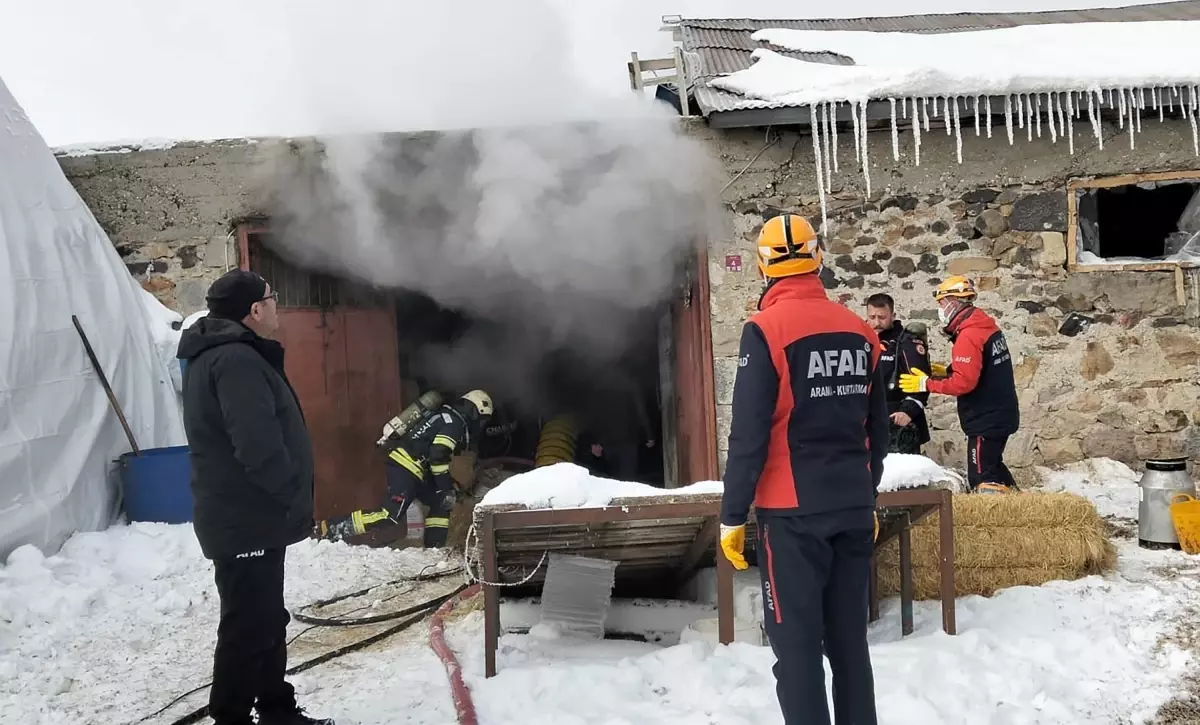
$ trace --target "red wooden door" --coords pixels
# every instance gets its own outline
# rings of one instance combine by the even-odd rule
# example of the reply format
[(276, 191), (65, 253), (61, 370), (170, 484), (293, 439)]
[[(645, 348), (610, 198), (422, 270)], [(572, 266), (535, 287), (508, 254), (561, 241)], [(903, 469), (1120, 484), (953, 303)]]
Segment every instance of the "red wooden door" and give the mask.
[(689, 268), (683, 296), (673, 304), (674, 332), (674, 382), (677, 423), (676, 432), (676, 446), (679, 470), (678, 483), (684, 486), (698, 481), (718, 479), (714, 378), (710, 312), (708, 300), (709, 291), (706, 255), (702, 250)]
[(312, 442), (315, 467), (315, 515), (318, 520), (378, 506), (386, 491), (383, 453), (374, 446), (383, 424), (400, 410), (401, 396), (398, 344), (394, 308), (383, 299), (367, 307), (345, 303), (354, 297), (337, 281), (288, 266), (257, 243), (259, 234), (247, 229), (242, 239), (242, 266), (260, 272), (279, 294), (280, 331), (276, 335), (285, 348), (285, 370), (302, 406)]

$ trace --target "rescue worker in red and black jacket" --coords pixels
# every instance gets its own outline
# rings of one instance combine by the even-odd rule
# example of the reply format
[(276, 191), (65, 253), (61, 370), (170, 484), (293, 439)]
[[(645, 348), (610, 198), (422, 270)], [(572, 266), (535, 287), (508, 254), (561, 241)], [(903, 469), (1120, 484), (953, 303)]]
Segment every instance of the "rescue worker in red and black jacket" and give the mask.
[(758, 537), (756, 551), (762, 580), (766, 632), (776, 656), (777, 694), (786, 725), (817, 725), (830, 723), (822, 655), (827, 655), (832, 669), (836, 723), (876, 724), (873, 678), (867, 642), (869, 570), (878, 528), (875, 503), (888, 443), (888, 415), (879, 366), (881, 347), (876, 333), (848, 308), (828, 299), (820, 279), (822, 251), (811, 225), (800, 216), (784, 215), (768, 220), (758, 239), (758, 264), (768, 284), (757, 311), (744, 326), (735, 385), (721, 515), (721, 550), (736, 569), (748, 568), (743, 553), (749, 508), (754, 504)]
[(882, 348), (880, 360), (881, 376), (885, 386), (890, 423), (889, 452), (919, 455), (921, 446), (930, 440), (926, 408), (928, 393), (904, 393), (898, 385), (898, 377), (915, 369), (930, 369), (929, 356), (924, 341), (895, 318), (893, 298), (883, 292), (869, 296), (866, 302), (868, 324), (878, 333)]
[(448, 537), (449, 516), (457, 498), (450, 468), (451, 458), (477, 446), (481, 432), (495, 410), (490, 396), (480, 389), (464, 394), (460, 400), (431, 410), (398, 437), (389, 433), (391, 424), (385, 425), (386, 446), (390, 448), (386, 469), (388, 498), (380, 509), (355, 511), (350, 515), (319, 522), (316, 528), (317, 537), (338, 540), (365, 533), (377, 527), (396, 525), (405, 520), (409, 506), (419, 499), (426, 507), (424, 546), (428, 548), (446, 547)]
[(934, 293), (939, 306), (939, 318), (952, 342), (952, 364), (947, 366), (932, 365), (932, 372), (941, 379), (932, 378), (918, 368), (900, 377), (901, 388), (908, 393), (925, 392), (956, 396), (961, 427), (968, 438), (968, 482), (972, 491), (979, 493), (1006, 493), (1016, 489), (1013, 476), (1002, 460), (1007, 440), (1019, 430), (1020, 416), (1011, 355), (1006, 339), (993, 318), (974, 305), (977, 294), (973, 281), (963, 276), (952, 276), (945, 280)]

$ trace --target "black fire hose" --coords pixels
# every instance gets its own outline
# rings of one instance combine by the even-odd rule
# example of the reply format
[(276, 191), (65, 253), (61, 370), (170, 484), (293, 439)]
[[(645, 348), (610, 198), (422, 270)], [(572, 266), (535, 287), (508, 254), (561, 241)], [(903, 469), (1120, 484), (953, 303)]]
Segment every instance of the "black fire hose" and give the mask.
[[(462, 584), (453, 591), (430, 600), (417, 608), (421, 611), (408, 619), (362, 640), (328, 652), (286, 670), (284, 674), (293, 675), (342, 656), (365, 648), (405, 630), (426, 618), (439, 608), (441, 604), (450, 599), (466, 588), (467, 584)], [(198, 722), (208, 715), (208, 706), (205, 705), (176, 720), (172, 721), (171, 725), (191, 725)], [(191, 692), (195, 692), (209, 685), (204, 685)]]
[[(320, 626), (355, 626), (381, 622), (412, 615), (408, 619), (357, 642), (330, 651), (288, 669), (285, 674), (295, 674), (369, 646), (401, 632), (426, 618), (444, 603), (465, 589), (467, 585), (463, 584), (449, 592), (396, 612), (357, 619), (323, 619), (305, 616), (298, 613), (293, 615), (296, 620), (314, 625), (300, 634)], [(327, 605), (365, 594), (380, 587), (404, 582), (429, 581), (440, 579), (464, 571), (460, 566), (456, 568), (427, 574), (424, 569), (415, 576), (398, 579), (311, 603), (301, 609)], [(211, 685), (210, 681), (178, 696), (156, 711), (140, 718), (135, 723), (140, 724), (163, 713), (181, 701)], [(189, 725), (198, 722), (208, 715), (208, 706), (204, 705), (174, 721), (170, 725)]]

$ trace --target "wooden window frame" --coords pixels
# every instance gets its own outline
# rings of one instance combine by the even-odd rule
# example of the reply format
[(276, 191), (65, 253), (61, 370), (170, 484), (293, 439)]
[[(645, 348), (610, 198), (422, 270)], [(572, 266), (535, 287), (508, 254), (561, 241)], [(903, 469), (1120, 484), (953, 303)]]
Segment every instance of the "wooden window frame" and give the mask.
[(1184, 269), (1200, 268), (1200, 263), (1176, 261), (1136, 262), (1103, 264), (1082, 264), (1078, 262), (1078, 214), (1077, 193), (1081, 191), (1133, 185), (1145, 182), (1174, 181), (1194, 181), (1200, 184), (1200, 169), (1188, 171), (1134, 173), (1111, 176), (1074, 178), (1067, 181), (1067, 201), (1068, 207), (1066, 243), (1067, 261), (1067, 271), (1080, 273), (1126, 271), (1161, 272), (1175, 272), (1178, 285), (1182, 283)]

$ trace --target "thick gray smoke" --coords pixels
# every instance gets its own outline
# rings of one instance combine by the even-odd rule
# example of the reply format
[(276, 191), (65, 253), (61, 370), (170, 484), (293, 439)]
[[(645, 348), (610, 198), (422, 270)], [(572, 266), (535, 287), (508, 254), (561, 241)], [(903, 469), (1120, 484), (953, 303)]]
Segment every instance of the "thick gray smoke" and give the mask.
[[(331, 132), (314, 143), (275, 149), (263, 166), (278, 252), (289, 260), (385, 288), (421, 292), (442, 305), (491, 322), (471, 329), (448, 348), (425, 351), (426, 359), (452, 387), (488, 385), (500, 392), (530, 397), (546, 386), (540, 365), (551, 351), (568, 349), (603, 366), (621, 356), (636, 329), (653, 323), (653, 310), (672, 296), (685, 254), (720, 232), (719, 168), (701, 145), (678, 132), (678, 116), (658, 103), (627, 95), (596, 96), (572, 78), (565, 35), (552, 12), (527, 4), (454, 17), (455, 52), (472, 58), (470, 84), (426, 84), (383, 118), (375, 105), (359, 117), (343, 104), (335, 104), (338, 119), (355, 118), (353, 126), (330, 119)], [(426, 64), (421, 48), (390, 48), (410, 70)], [(379, 128), (409, 131), (415, 127), (473, 129), (416, 133), (364, 133), (362, 117)], [(497, 27), (526, 30), (501, 34), (507, 54), (495, 52)], [(530, 83), (534, 68), (545, 80)]]

